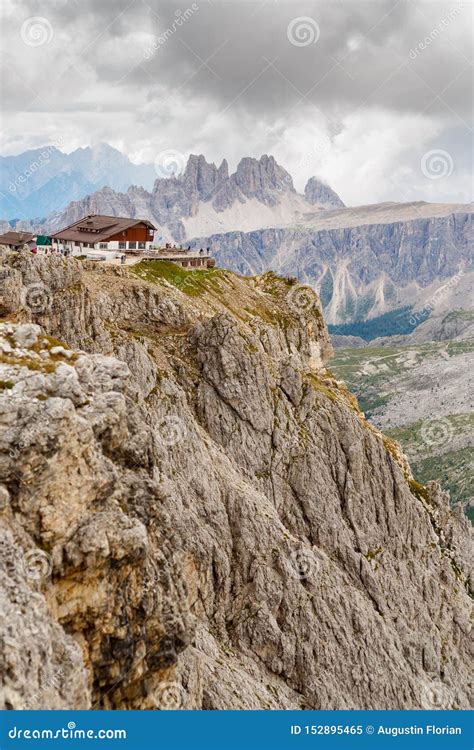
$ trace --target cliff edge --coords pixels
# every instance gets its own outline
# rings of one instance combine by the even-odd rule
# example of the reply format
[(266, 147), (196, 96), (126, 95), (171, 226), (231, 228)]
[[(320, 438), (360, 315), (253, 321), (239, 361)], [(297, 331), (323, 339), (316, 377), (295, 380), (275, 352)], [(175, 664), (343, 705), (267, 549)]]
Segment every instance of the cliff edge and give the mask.
[(1, 708), (380, 708), (464, 708), (468, 706), (469, 622), (469, 526), (463, 517), (450, 511), (446, 494), (436, 485), (418, 485), (398, 447), (366, 422), (353, 395), (325, 369), (331, 349), (319, 302), (312, 289), (270, 273), (248, 279), (220, 269), (187, 273), (161, 262), (143, 262), (132, 268), (105, 268), (74, 259), (23, 256), (0, 249), (0, 596), (2, 601), (0, 702)]

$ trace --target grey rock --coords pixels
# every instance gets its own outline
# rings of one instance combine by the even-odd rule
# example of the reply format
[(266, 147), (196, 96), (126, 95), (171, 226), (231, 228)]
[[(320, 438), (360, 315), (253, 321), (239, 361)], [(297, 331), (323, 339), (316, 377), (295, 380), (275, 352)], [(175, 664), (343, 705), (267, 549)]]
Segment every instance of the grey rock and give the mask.
[(342, 204), (333, 190), (313, 178), (305, 196), (296, 193), (290, 174), (278, 164), (272, 156), (264, 155), (259, 159), (247, 157), (241, 159), (234, 174), (229, 175), (228, 164), (225, 158), (219, 167), (212, 163), (208, 163), (203, 155), (190, 155), (183, 173), (167, 177), (157, 177), (152, 189), (133, 184), (124, 192), (117, 192), (117, 187), (102, 186), (95, 192), (70, 202), (63, 210), (54, 212), (42, 222), (23, 222), (22, 225), (40, 233), (51, 232), (68, 225), (89, 214), (99, 214), (147, 218), (156, 223), (160, 234), (174, 241), (183, 242), (191, 237), (186, 226), (187, 219), (194, 218), (193, 225), (209, 227), (209, 221), (214, 218), (216, 227), (235, 223), (239, 214), (238, 207), (252, 201), (250, 214), (257, 229), (259, 225), (258, 205), (276, 209), (271, 215), (279, 222), (284, 214), (293, 222), (305, 211), (323, 207), (329, 209)]
[(319, 180), (315, 177), (311, 177), (306, 184), (304, 192), (307, 201), (311, 204), (318, 204), (333, 208), (344, 208), (344, 204), (338, 195), (327, 185)]
[[(294, 285), (271, 274), (247, 280), (222, 271), (211, 274), (208, 289), (193, 297), (166, 282), (150, 282), (70, 260), (80, 280), (69, 286), (61, 264), (51, 259), (48, 267), (54, 304), (37, 318), (47, 334), (85, 352), (59, 364), (50, 353), (32, 370), (25, 365), (2, 363), (1, 380), (12, 380), (14, 388), (0, 391), (0, 473), (11, 500), (1, 518), (2, 528), (26, 552), (48, 549), (48, 571), (41, 581), (29, 579), (23, 583), (31, 619), (15, 616), (2, 623), (2, 637), (11, 624), (9, 670), (1, 672), (4, 705), (29, 701), (28, 669), (34, 688), (43, 681), (39, 671), (44, 655), (29, 626), (32, 618), (46, 644), (46, 665), (81, 660), (77, 679), (68, 668), (69, 690), (42, 702), (49, 707), (161, 708), (172, 698), (183, 708), (417, 708), (425, 704), (433, 683), (441, 682), (451, 708), (468, 707), (469, 637), (469, 525), (449, 510), (448, 497), (435, 484), (418, 493), (402, 453), (363, 419), (351, 394), (324, 369), (332, 349), (318, 303), (295, 310)], [(42, 376), (43, 398), (31, 395), (26, 383)], [(31, 640), (31, 657), (26, 673), (21, 654)], [(16, 324), (4, 325), (0, 337), (11, 338)], [(63, 377), (64, 368), (75, 371), (75, 378)], [(33, 314), (21, 308), (16, 313), (26, 319)]]

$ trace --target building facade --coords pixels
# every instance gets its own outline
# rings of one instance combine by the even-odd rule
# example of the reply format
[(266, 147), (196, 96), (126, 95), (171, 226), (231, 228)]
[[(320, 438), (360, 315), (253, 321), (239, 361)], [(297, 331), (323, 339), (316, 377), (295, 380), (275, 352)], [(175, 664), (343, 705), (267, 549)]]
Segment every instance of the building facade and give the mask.
[(151, 249), (154, 240), (155, 226), (147, 220), (105, 216), (99, 215), (90, 215), (59, 231), (51, 236), (53, 251), (59, 252), (64, 255), (104, 256), (104, 259), (118, 257), (122, 254), (134, 253), (139, 254)]
[(29, 232), (23, 232), (9, 231), (0, 235), (0, 245), (4, 245), (15, 250), (22, 250), (26, 245), (30, 250), (35, 246), (36, 240), (35, 235)]

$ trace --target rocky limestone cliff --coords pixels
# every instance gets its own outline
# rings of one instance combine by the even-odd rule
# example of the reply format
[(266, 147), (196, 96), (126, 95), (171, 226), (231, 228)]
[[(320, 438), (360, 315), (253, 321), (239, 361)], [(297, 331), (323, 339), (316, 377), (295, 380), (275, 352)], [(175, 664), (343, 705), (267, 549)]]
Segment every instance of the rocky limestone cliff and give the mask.
[(377, 206), (338, 210), (311, 215), (296, 225), (260, 229), (256, 231), (219, 233), (193, 240), (191, 246), (210, 246), (219, 264), (240, 273), (261, 273), (269, 269), (282, 274), (293, 274), (319, 291), (327, 322), (336, 325), (376, 317), (396, 309), (412, 307), (426, 312), (416, 319), (422, 321), (433, 311), (472, 307), (473, 235), (472, 209), (468, 206), (437, 206), (433, 204), (394, 204), (383, 207)]
[(436, 484), (424, 487), (415, 482), (399, 449), (364, 421), (353, 396), (324, 368), (331, 351), (318, 300), (308, 287), (269, 274), (245, 279), (223, 270), (188, 273), (151, 261), (129, 269), (100, 267), (72, 259), (28, 257), (3, 251), (1, 261), (0, 388), (1, 622), (1, 706), (8, 708), (367, 708), (464, 707), (468, 706), (469, 620), (467, 522), (449, 510), (447, 497)]
[[(241, 159), (234, 173), (230, 174), (225, 158), (219, 167), (212, 163), (208, 163), (203, 155), (190, 155), (183, 173), (168, 177), (158, 177), (150, 191), (132, 184), (125, 193), (106, 186), (78, 200), (73, 200), (61, 210), (50, 214), (44, 223), (34, 226), (24, 221), (20, 224), (45, 233), (56, 231), (92, 213), (145, 218), (154, 222), (163, 238), (181, 242), (199, 234), (240, 227), (257, 228), (279, 224), (282, 220), (295, 221), (306, 212), (343, 206), (337, 194), (313, 177), (308, 184), (305, 196), (296, 192), (290, 174), (278, 164), (272, 156), (263, 155), (260, 159), (246, 157)], [(160, 173), (159, 162), (156, 173)]]

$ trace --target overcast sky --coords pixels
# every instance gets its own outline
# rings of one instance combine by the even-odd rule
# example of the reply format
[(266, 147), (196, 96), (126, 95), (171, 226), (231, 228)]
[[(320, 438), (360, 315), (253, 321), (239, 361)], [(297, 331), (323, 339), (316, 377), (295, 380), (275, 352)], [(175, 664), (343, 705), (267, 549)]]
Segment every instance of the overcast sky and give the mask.
[(1, 0), (2, 24), (1, 78), (2, 104), (0, 153), (6, 155), (51, 143), (66, 151), (106, 140), (137, 162), (159, 162), (162, 152), (176, 151), (178, 163), (190, 153), (202, 153), (217, 163), (226, 156), (232, 169), (243, 155), (273, 154), (292, 174), (300, 190), (309, 176), (316, 175), (330, 184), (349, 205), (391, 200), (468, 201), (472, 199), (472, 2), (439, 2), (431, 0), (313, 0), (309, 2), (273, 0), (184, 0), (180, 3), (145, 0)]

